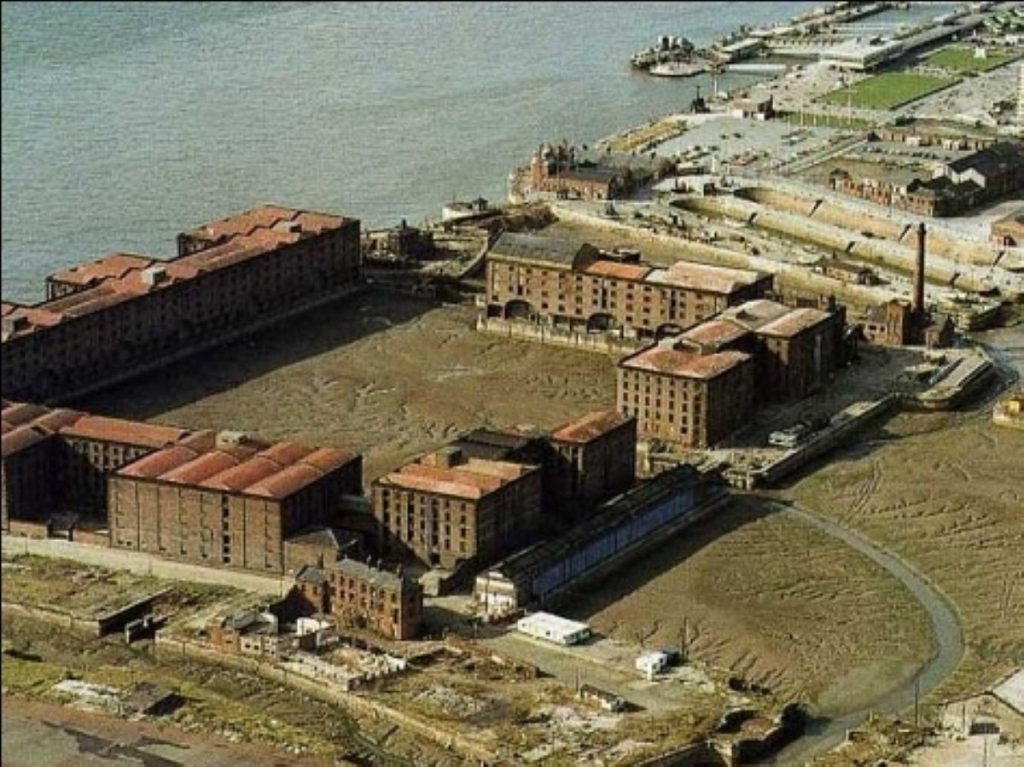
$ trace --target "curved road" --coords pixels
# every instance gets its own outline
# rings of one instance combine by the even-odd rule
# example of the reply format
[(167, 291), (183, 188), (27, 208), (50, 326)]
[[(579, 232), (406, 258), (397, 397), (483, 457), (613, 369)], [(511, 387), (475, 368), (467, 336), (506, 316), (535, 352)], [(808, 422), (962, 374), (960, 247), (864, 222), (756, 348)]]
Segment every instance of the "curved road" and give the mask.
[[(962, 657), (964, 649), (962, 633), (954, 611), (946, 599), (933, 588), (926, 579), (893, 554), (878, 547), (859, 534), (795, 504), (774, 502), (775, 507), (781, 512), (817, 528), (862, 553), (901, 582), (929, 614), (937, 648), (936, 653), (918, 674), (922, 698), (954, 671)], [(809, 759), (834, 747), (843, 741), (847, 730), (859, 726), (871, 712), (889, 714), (900, 712), (914, 705), (915, 681), (910, 680), (875, 700), (872, 705), (820, 723), (811, 723), (805, 736), (783, 749), (768, 763), (779, 765), (802, 764)]]

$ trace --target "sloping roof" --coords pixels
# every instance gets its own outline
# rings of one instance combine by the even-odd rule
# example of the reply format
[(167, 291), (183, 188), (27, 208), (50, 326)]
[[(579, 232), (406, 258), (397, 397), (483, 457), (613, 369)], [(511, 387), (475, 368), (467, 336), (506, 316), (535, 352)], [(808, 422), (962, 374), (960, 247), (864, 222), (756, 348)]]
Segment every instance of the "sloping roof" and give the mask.
[(694, 351), (667, 346), (655, 345), (622, 360), (619, 364), (625, 368), (666, 374), (678, 377), (706, 380), (714, 378), (752, 359), (750, 355), (739, 351), (725, 351), (703, 355)]
[(399, 469), (378, 479), (378, 483), (419, 491), (475, 500), (480, 499), (537, 468), (517, 463), (471, 458), (466, 463), (452, 467), (434, 466), (418, 461), (404, 465)]
[(637, 281), (643, 280), (651, 271), (652, 267), (647, 265), (624, 263), (608, 260), (598, 260), (584, 268), (585, 273), (597, 276), (608, 277)]
[(712, 319), (691, 328), (683, 333), (680, 338), (686, 341), (716, 349), (733, 342), (747, 335), (750, 331), (740, 323), (724, 319)]
[(597, 250), (588, 244), (559, 238), (512, 232), (503, 232), (490, 250), (489, 256), (513, 260), (540, 263), (566, 268), (579, 268), (584, 260), (596, 258)]
[(348, 576), (375, 587), (383, 587), (400, 592), (408, 585), (412, 585), (401, 576), (389, 571), (375, 568), (353, 559), (343, 558), (332, 563), (325, 565), (324, 570), (329, 571), (337, 570)]
[(221, 241), (241, 235), (248, 235), (260, 229), (270, 229), (288, 223), (298, 224), (299, 231), (317, 233), (327, 229), (338, 228), (350, 220), (340, 216), (301, 210), (270, 204), (266, 204), (198, 227), (182, 233), (184, 237), (201, 241)]
[(807, 329), (829, 320), (830, 316), (827, 312), (805, 307), (793, 309), (785, 315), (761, 326), (756, 332), (761, 335), (767, 335), (779, 337), (792, 337)]
[(189, 434), (189, 430), (174, 427), (93, 415), (83, 415), (59, 429), (61, 436), (127, 444), (153, 448), (158, 448), (173, 444)]
[(766, 299), (756, 299), (726, 309), (718, 315), (719, 319), (734, 321), (749, 330), (756, 330), (762, 326), (790, 312), (791, 308), (777, 302)]
[(210, 490), (282, 500), (324, 477), (332, 471), (358, 458), (357, 454), (331, 448), (314, 448), (292, 442), (286, 442), (269, 445), (253, 440), (237, 445), (220, 447), (205, 441), (189, 447), (180, 444), (165, 448), (131, 463), (117, 472), (118, 476), (164, 482)]
[(1024, 146), (1015, 142), (1002, 141), (993, 144), (986, 148), (955, 160), (946, 165), (949, 170), (959, 174), (974, 169), (987, 178), (1021, 169), (1024, 165)]
[(583, 444), (591, 441), (602, 435), (607, 433), (629, 421), (630, 419), (620, 414), (614, 409), (592, 412), (556, 430), (552, 435), (553, 440)]
[(117, 252), (109, 254), (97, 260), (63, 269), (51, 275), (47, 279), (82, 286), (94, 284), (109, 278), (121, 278), (127, 275), (130, 271), (143, 269), (153, 264), (156, 259), (138, 254)]
[(646, 277), (646, 282), (694, 290), (728, 295), (742, 288), (752, 285), (765, 276), (753, 270), (736, 269), (692, 262), (678, 261), (666, 269), (654, 269)]

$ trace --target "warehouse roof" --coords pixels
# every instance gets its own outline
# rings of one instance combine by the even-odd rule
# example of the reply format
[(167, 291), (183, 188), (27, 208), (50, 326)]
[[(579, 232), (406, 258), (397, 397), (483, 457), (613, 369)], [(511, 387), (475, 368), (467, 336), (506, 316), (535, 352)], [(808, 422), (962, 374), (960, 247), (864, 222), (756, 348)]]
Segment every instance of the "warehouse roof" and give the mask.
[(556, 430), (551, 436), (554, 440), (584, 444), (591, 441), (602, 435), (607, 433), (627, 422), (633, 420), (620, 414), (614, 409), (592, 412)]
[(303, 237), (341, 226), (351, 221), (342, 217), (273, 206), (262, 207), (213, 223), (182, 235), (212, 245), (195, 253), (172, 260), (156, 260), (141, 268), (125, 268), (130, 260), (144, 257), (119, 253), (57, 274), (71, 274), (78, 270), (84, 275), (97, 276), (110, 271), (107, 277), (80, 291), (32, 306), (4, 305), (4, 341), (77, 317), (83, 316), (196, 277), (202, 272), (215, 270), (274, 251)]
[(62, 436), (128, 444), (153, 448), (160, 448), (176, 442), (190, 434), (189, 430), (173, 427), (102, 416), (83, 414), (79, 418), (57, 429)]
[(466, 463), (451, 467), (429, 465), (420, 461), (407, 464), (396, 471), (386, 474), (377, 481), (381, 483), (418, 491), (476, 500), (484, 497), (537, 468), (532, 466), (502, 461), (470, 458)]
[(696, 326), (684, 332), (680, 338), (696, 344), (716, 349), (740, 339), (750, 332), (740, 324), (728, 320), (718, 319), (712, 319)]
[(489, 256), (513, 260), (540, 263), (568, 268), (579, 268), (597, 257), (598, 250), (587, 243), (537, 235), (511, 232), (503, 232), (490, 250)]
[(760, 334), (781, 337), (792, 337), (803, 331), (828, 320), (831, 316), (823, 311), (805, 307), (793, 309), (786, 314), (761, 326), (756, 332)]
[(95, 284), (109, 278), (121, 278), (127, 275), (131, 270), (141, 270), (153, 264), (153, 258), (133, 253), (126, 253), (118, 252), (109, 254), (99, 259), (67, 268), (50, 275), (47, 279), (76, 285), (85, 286)]
[(648, 265), (621, 262), (610, 260), (598, 260), (584, 268), (585, 273), (597, 276), (616, 278), (635, 281), (641, 281), (651, 272), (652, 267)]
[(646, 276), (646, 281), (650, 283), (727, 295), (743, 288), (754, 284), (765, 276), (756, 271), (723, 267), (691, 262), (679, 261), (664, 269), (654, 269)]
[(244, 444), (200, 449), (178, 445), (164, 449), (136, 461), (116, 472), (120, 476), (148, 480), (153, 480), (194, 487), (278, 499), (284, 499), (336, 469), (358, 458), (354, 453), (328, 448), (316, 449), (294, 443), (279, 443), (272, 445), (250, 441)]
[(791, 312), (791, 308), (778, 302), (765, 299), (756, 299), (725, 309), (718, 318), (724, 320), (730, 320), (738, 323), (749, 330), (755, 330), (768, 323)]
[(747, 353), (732, 350), (703, 355), (693, 350), (671, 346), (654, 345), (622, 360), (620, 366), (628, 369), (641, 370), (687, 378), (706, 380), (714, 378), (750, 360), (751, 356)]
[(270, 204), (266, 204), (198, 227), (182, 233), (182, 237), (203, 242), (221, 242), (242, 235), (249, 235), (261, 229), (270, 229), (277, 228), (284, 231), (292, 230), (294, 224), (300, 232), (316, 233), (340, 227), (351, 220), (340, 216), (301, 210)]

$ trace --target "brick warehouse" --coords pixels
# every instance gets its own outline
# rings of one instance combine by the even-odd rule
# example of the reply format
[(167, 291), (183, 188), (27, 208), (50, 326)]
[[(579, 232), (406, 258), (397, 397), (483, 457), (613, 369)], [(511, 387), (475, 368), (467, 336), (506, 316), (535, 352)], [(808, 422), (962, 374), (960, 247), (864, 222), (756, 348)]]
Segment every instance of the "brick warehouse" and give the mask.
[(340, 496), (361, 492), (361, 456), (331, 448), (314, 448), (290, 442), (268, 444), (231, 432), (220, 432), (211, 444), (169, 447), (146, 456), (112, 474), (109, 480), (109, 509), (110, 545), (199, 563), (280, 573), (285, 572), (284, 539), (314, 525), (332, 525), (340, 516)]
[(2, 409), (3, 446), (2, 471), (2, 527), (7, 530), (11, 518), (23, 521), (43, 522), (56, 511), (67, 511), (105, 520), (107, 503), (107, 474), (157, 449), (187, 441), (212, 432), (194, 432), (177, 428), (93, 415), (66, 409), (53, 410), (34, 404), (4, 401)]
[(840, 308), (829, 312), (806, 307), (793, 308), (761, 298), (727, 309), (715, 318), (619, 361), (617, 399), (619, 411), (638, 418), (641, 436), (673, 442), (686, 447), (705, 447), (716, 444), (749, 420), (757, 403), (801, 399), (826, 385), (841, 362), (845, 314)]
[(47, 300), (32, 306), (4, 302), (2, 309), (3, 391), (6, 397), (28, 396), (45, 401), (65, 397), (83, 388), (83, 381), (91, 387), (171, 360), (176, 356), (207, 347), (276, 316), (327, 299), (358, 282), (360, 270), (359, 221), (352, 219), (273, 206), (264, 206), (178, 235), (178, 257), (164, 262), (133, 254), (116, 254), (50, 276), (47, 281)]
[(547, 323), (575, 330), (618, 330), (628, 337), (654, 338), (676, 333), (731, 306), (765, 296), (773, 287), (773, 275), (689, 262), (678, 262), (666, 268), (641, 263), (635, 253), (627, 255), (606, 253), (588, 245), (534, 235), (505, 232), (487, 255), (486, 294), (488, 316)]
[(403, 640), (415, 638), (419, 634), (422, 621), (423, 590), (420, 584), (403, 576), (350, 559), (344, 558), (321, 567), (307, 566), (297, 573), (295, 589), (309, 612), (333, 615), (341, 626), (368, 628), (388, 638)]
[(629, 489), (635, 483), (637, 428), (636, 419), (623, 416), (614, 410), (591, 412), (554, 431), (549, 439), (551, 453), (547, 462), (545, 478), (545, 494), (558, 512), (572, 519), (587, 515), (600, 501)]
[(375, 480), (372, 485), (372, 509), (380, 528), (383, 550), (392, 556), (413, 556), (425, 564), (450, 569), (468, 561), (487, 563), (512, 550), (538, 531), (542, 523), (542, 466), (467, 457), (456, 447), (447, 447), (408, 464)]

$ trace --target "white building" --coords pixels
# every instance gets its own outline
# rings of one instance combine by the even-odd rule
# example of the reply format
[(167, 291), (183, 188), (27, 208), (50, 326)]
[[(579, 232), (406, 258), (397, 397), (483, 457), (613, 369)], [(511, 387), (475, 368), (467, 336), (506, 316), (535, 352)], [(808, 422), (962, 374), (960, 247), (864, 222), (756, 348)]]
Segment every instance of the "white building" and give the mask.
[(662, 651), (649, 651), (642, 654), (636, 659), (635, 666), (637, 669), (644, 673), (648, 680), (652, 680), (656, 674), (660, 673), (665, 668), (669, 665), (670, 658), (668, 654)]
[(590, 637), (592, 632), (587, 624), (567, 619), (553, 614), (542, 612), (536, 612), (517, 621), (516, 626), (517, 630), (528, 635), (562, 645), (573, 645)]

